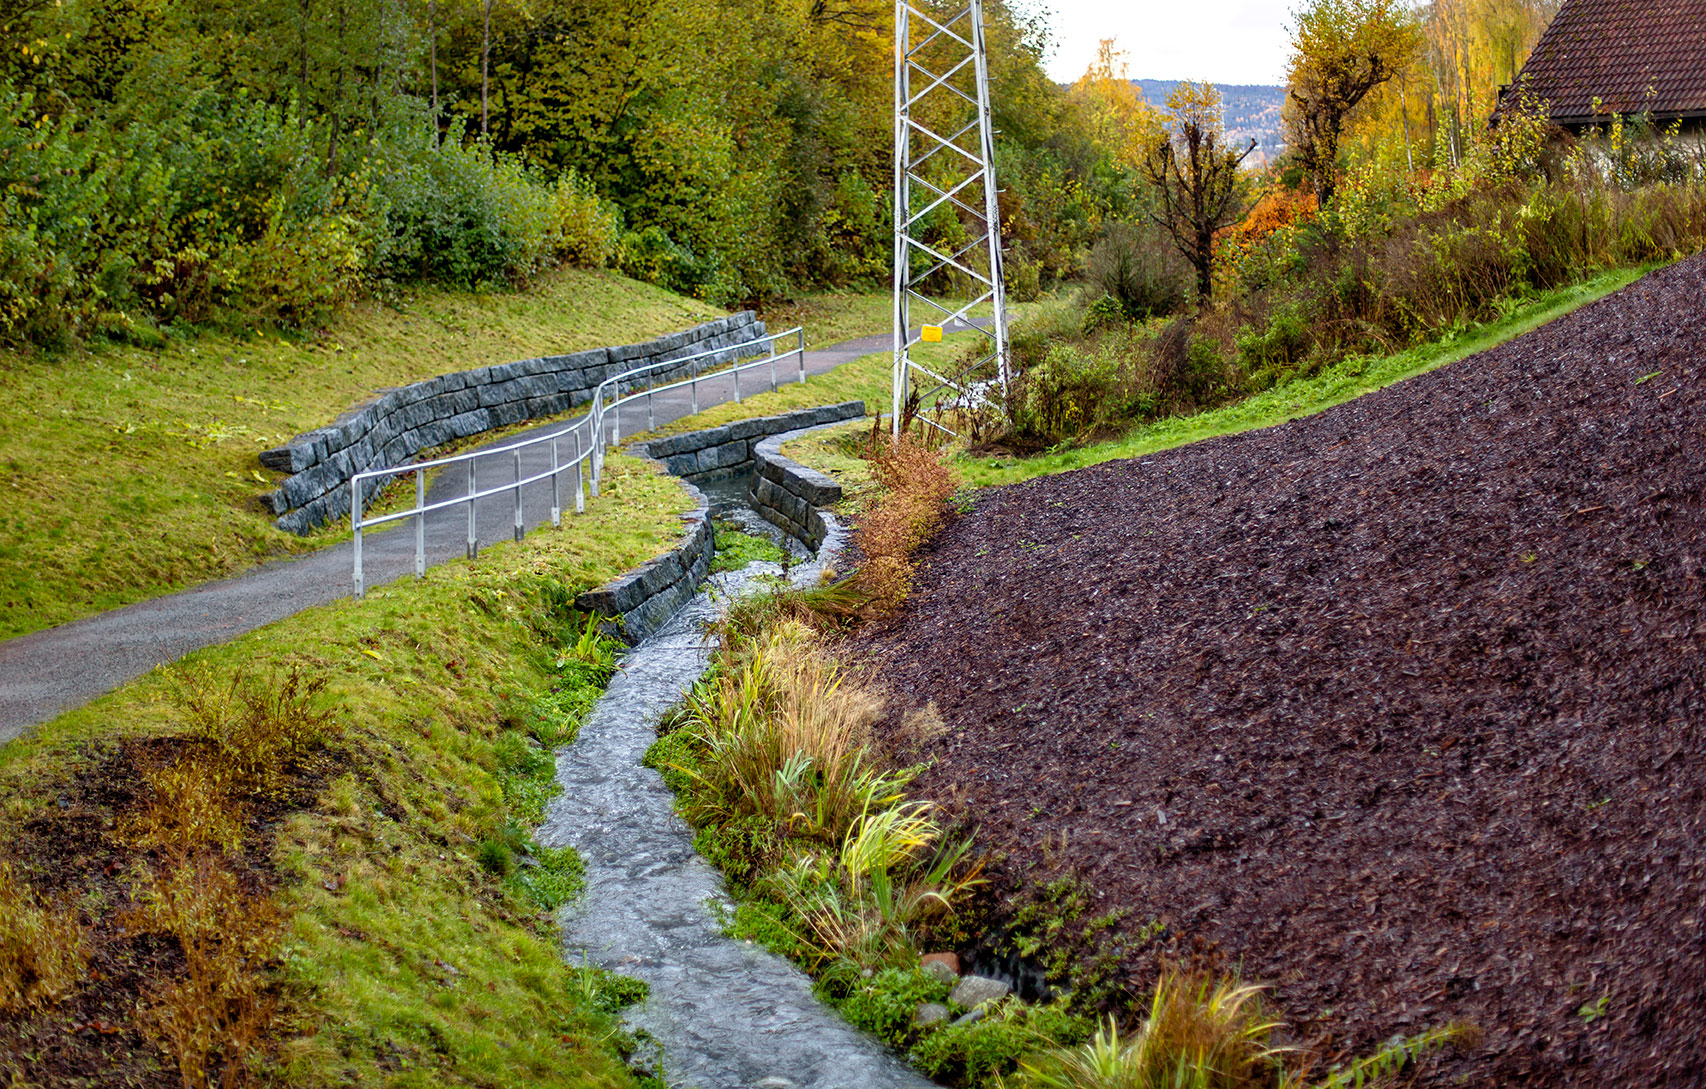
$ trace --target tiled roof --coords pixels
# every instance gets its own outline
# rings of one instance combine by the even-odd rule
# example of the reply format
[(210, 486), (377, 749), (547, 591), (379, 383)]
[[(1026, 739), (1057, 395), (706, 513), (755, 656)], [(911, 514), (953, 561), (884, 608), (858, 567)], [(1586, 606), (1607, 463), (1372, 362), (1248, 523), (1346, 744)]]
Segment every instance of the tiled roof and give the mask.
[(1651, 113), (1658, 120), (1706, 115), (1706, 0), (1566, 0), (1536, 46), (1518, 78), (1549, 104), (1554, 122), (1579, 123), (1613, 114)]

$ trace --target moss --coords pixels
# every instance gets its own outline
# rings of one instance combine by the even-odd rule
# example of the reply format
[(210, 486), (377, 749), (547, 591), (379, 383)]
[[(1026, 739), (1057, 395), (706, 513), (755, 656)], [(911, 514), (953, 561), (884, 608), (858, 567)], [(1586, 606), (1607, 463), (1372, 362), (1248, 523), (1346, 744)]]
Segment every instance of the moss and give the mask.
[(715, 551), (711, 567), (713, 573), (737, 570), (755, 562), (781, 563), (787, 558), (781, 547), (768, 537), (743, 532), (735, 524), (718, 524), (715, 529)]
[(820, 988), (851, 1024), (882, 1039), (893, 1047), (904, 1049), (916, 1036), (912, 1021), (920, 1004), (945, 1002), (952, 985), (918, 968), (885, 968), (842, 988), (831, 985)]
[(995, 1089), (1003, 1084), (1003, 1078), (1015, 1072), (1021, 1058), (1050, 1048), (1070, 1047), (1088, 1038), (1093, 1028), (1089, 1021), (1058, 1004), (1028, 1006), (1011, 997), (1002, 1000), (977, 1021), (948, 1023), (924, 1035), (909, 1053), (909, 1058), (926, 1076), (967, 1089)]

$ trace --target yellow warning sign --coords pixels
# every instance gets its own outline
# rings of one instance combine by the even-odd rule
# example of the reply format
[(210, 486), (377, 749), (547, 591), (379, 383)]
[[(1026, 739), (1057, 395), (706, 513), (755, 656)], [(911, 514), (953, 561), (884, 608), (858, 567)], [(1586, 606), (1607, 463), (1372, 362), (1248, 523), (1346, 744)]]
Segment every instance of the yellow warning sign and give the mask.
[(938, 343), (942, 341), (943, 337), (943, 330), (941, 326), (925, 325), (922, 328), (921, 338), (923, 342), (932, 343)]

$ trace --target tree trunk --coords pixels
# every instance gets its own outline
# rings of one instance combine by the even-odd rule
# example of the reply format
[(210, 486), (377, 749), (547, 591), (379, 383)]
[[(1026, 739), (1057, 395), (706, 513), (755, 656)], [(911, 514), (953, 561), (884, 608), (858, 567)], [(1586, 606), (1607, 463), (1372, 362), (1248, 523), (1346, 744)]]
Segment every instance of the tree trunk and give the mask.
[(327, 166), (328, 177), (336, 174), (337, 150), (343, 115), (343, 98), (345, 77), (349, 59), (347, 45), (348, 4), (346, 0), (339, 5), (338, 14), (337, 66), (329, 128)]
[(428, 6), (429, 18), (429, 61), (431, 84), (431, 107), (435, 149), (438, 145), (440, 137), (439, 104), (439, 92), (436, 59), (436, 0), (429, 0)]
[(489, 135), (489, 58), (491, 13), (494, 0), (483, 0), (483, 29), (481, 67), (482, 74), (481, 95), (481, 131), (483, 137)]
[(1400, 76), (1401, 93), (1401, 113), (1408, 171), (1413, 175), (1415, 171), (1410, 135), (1410, 124), (1408, 119), (1407, 98), (1407, 78)]
[(305, 131), (308, 111), (309, 31), (311, 23), (311, 10), (312, 0), (301, 0), (299, 7), (299, 94), (297, 106), (299, 131)]

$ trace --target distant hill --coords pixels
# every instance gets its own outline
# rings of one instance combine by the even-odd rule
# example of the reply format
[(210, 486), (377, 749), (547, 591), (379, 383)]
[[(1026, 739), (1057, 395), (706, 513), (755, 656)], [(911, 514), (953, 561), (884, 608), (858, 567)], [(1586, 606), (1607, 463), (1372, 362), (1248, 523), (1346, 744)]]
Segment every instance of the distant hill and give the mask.
[[(1224, 117), (1230, 145), (1242, 146), (1254, 137), (1258, 145), (1247, 164), (1256, 165), (1256, 160), (1271, 160), (1284, 150), (1285, 144), (1281, 128), (1281, 110), (1286, 92), (1284, 86), (1216, 84), (1223, 97)], [(1134, 81), (1149, 104), (1162, 109), (1178, 81), (1139, 79)]]

